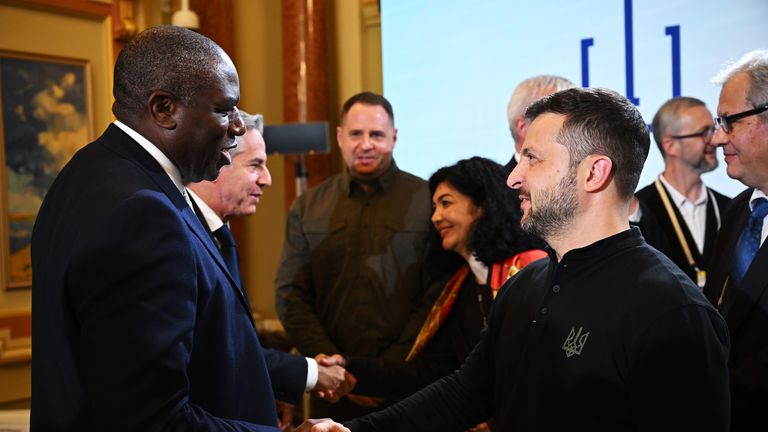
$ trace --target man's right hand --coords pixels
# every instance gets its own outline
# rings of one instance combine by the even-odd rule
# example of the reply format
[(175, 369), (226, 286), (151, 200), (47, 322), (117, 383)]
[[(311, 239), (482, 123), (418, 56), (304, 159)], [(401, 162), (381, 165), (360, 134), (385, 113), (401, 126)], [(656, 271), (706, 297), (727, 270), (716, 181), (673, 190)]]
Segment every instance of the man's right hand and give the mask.
[(332, 358), (321, 354), (316, 357), (318, 365), (318, 380), (313, 392), (319, 397), (331, 402), (336, 402), (352, 390), (356, 382), (356, 378), (337, 363), (335, 358), (333, 361), (323, 359), (328, 359)]
[(344, 357), (340, 354), (336, 354), (329, 356), (325, 354), (318, 354), (315, 359), (319, 365), (328, 366), (338, 365), (344, 367), (346, 366), (346, 361)]

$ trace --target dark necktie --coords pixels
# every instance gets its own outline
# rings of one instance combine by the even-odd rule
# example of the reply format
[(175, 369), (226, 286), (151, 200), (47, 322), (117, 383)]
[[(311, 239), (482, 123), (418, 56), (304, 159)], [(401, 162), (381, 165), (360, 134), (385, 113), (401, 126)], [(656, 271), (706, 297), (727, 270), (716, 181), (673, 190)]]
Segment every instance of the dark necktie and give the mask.
[(744, 230), (737, 244), (732, 263), (731, 270), (731, 278), (736, 286), (740, 286), (748, 269), (759, 248), (763, 223), (764, 218), (768, 215), (768, 201), (764, 198), (759, 198), (754, 201), (751, 213)]
[(239, 258), (234, 238), (228, 226), (226, 224), (213, 232), (213, 233), (219, 243), (221, 254), (228, 269), (238, 286), (242, 291), (242, 286), (239, 269)]

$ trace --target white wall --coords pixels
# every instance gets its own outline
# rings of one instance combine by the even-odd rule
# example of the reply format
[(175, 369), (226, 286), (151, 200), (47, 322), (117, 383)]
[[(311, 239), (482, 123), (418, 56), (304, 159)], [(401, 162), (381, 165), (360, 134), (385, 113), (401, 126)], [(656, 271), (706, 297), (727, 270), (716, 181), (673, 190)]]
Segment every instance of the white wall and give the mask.
[[(752, 49), (768, 47), (768, 0), (595, 0), (549, 1), (545, 7), (542, 1), (500, 0), (462, 0), (418, 1), (382, 0), (382, 29), (384, 94), (393, 103), (399, 136), (395, 157), (400, 167), (426, 178), (438, 168), (469, 156), (482, 155), (506, 164), (514, 148), (506, 120), (506, 105), (513, 88), (523, 79), (538, 74), (563, 75), (578, 84), (582, 83), (582, 39), (593, 38), (593, 44), (588, 50), (589, 86), (608, 87), (630, 96), (627, 84), (625, 7), (632, 11), (633, 95), (639, 99), (638, 107), (649, 124), (659, 105), (673, 96), (672, 63), (672, 37), (666, 34), (666, 27), (679, 26), (681, 95), (702, 98), (715, 115), (719, 88), (709, 81), (723, 65)], [(731, 196), (743, 190), (743, 186), (725, 175), (725, 163), (721, 161), (721, 167), (703, 177), (706, 183)], [(654, 143), (639, 185), (649, 184), (663, 168), (663, 162)]]

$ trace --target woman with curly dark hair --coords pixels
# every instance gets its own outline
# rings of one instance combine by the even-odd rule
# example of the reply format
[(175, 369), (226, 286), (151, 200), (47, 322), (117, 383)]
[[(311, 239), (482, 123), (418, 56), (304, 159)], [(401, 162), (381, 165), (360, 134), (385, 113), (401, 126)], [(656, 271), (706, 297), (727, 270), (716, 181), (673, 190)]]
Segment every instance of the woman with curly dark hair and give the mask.
[(417, 337), (408, 356), (404, 361), (354, 357), (345, 358), (338, 354), (319, 361), (344, 365), (358, 380), (352, 393), (394, 399), (403, 398), (458, 368), (474, 347), (485, 324), (494, 297), (505, 281), (528, 262), (546, 256), (543, 251), (530, 249), (515, 217), (513, 203), (518, 197), (506, 184), (506, 173), (502, 166), (486, 158), (474, 157), (440, 169), (430, 177), (429, 182), (433, 205), (430, 266), (450, 276)]

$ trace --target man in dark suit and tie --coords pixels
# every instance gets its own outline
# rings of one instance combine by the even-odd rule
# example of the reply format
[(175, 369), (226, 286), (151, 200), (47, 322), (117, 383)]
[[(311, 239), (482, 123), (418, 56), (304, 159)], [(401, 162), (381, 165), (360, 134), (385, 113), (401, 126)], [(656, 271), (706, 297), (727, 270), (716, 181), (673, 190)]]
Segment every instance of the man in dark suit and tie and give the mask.
[(239, 100), (239, 77), (231, 60), (221, 48), (203, 35), (179, 27), (161, 26), (144, 31), (123, 48), (115, 64), (113, 111), (117, 119), (99, 138), (79, 151), (56, 178), (41, 207), (32, 236), (33, 288), (33, 356), (31, 426), (35, 430), (68, 430), (91, 431), (120, 430), (150, 431), (175, 430), (278, 431), (272, 387), (248, 304), (209, 236), (191, 209), (183, 184), (216, 178), (221, 167), (231, 162), (228, 152), (245, 130), (236, 105)]
[[(238, 145), (229, 151), (233, 162), (222, 168), (216, 181), (204, 181), (188, 185), (194, 208), (203, 226), (210, 234), (235, 280), (243, 291), (244, 297), (248, 297), (240, 276), (238, 251), (228, 223), (231, 217), (254, 215), (263, 192), (273, 183), (267, 164), (267, 155), (263, 136), (263, 116), (253, 115), (241, 111), (240, 115), (246, 130), (245, 134), (237, 139)], [(319, 392), (334, 402), (349, 391), (354, 384), (354, 378), (339, 366), (321, 366), (313, 359), (289, 354), (278, 350), (264, 348), (265, 357), (276, 398), (291, 404), (297, 404), (305, 391)]]
[(768, 204), (766, 197), (768, 190), (768, 51), (752, 51), (722, 71), (715, 79), (723, 85), (720, 93), (713, 144), (722, 147), (729, 176), (742, 182), (748, 189), (735, 197), (724, 219), (710, 266), (705, 292), (710, 301), (717, 306), (727, 322), (731, 336), (730, 370), (732, 405), (731, 428), (733, 432), (762, 429), (768, 425), (768, 328), (768, 245), (766, 245)]
[[(729, 198), (704, 185), (701, 179), (702, 174), (714, 170), (718, 165), (715, 146), (711, 142), (714, 131), (711, 113), (706, 107), (704, 102), (695, 98), (681, 96), (665, 101), (653, 117), (653, 137), (664, 159), (665, 168), (653, 183), (638, 191), (635, 195), (643, 205), (630, 217), (631, 221), (639, 223), (647, 242), (666, 255), (700, 287), (704, 288), (707, 267), (722, 218), (730, 202)], [(657, 234), (651, 235), (650, 229)]]

